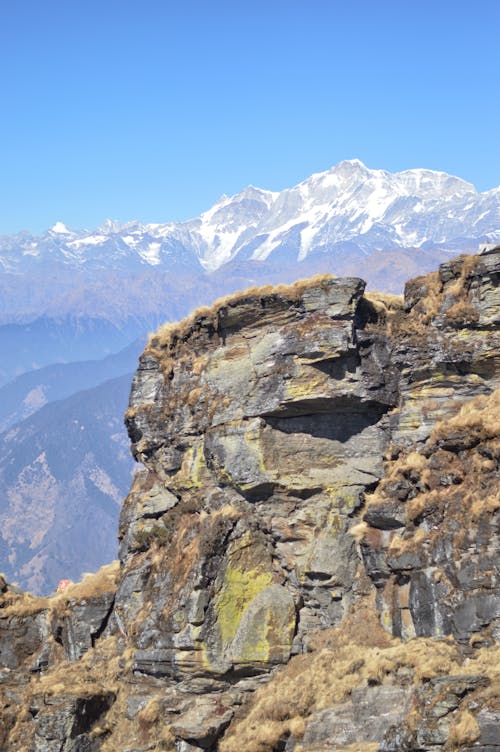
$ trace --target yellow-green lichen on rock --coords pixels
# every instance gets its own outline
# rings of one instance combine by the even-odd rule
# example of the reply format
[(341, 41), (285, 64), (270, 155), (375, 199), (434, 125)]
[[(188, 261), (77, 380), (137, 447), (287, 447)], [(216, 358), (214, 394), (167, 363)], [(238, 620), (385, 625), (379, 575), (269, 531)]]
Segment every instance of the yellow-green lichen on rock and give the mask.
[(230, 545), (223, 573), (216, 582), (217, 592), (212, 604), (212, 612), (215, 623), (211, 630), (210, 644), (204, 644), (205, 667), (218, 672), (239, 664), (262, 664), (283, 662), (288, 658), (295, 629), (295, 603), (287, 589), (276, 583), (271, 558), (264, 544), (258, 537), (248, 531)]
[(246, 570), (242, 570), (228, 564), (225, 573), (222, 587), (216, 598), (215, 607), (220, 635), (223, 646), (230, 645), (237, 632), (242, 618), (249, 606), (262, 590), (272, 583), (272, 576), (270, 572), (261, 571), (257, 568)]
[(237, 632), (234, 637), (231, 647), (231, 658), (234, 665), (245, 663), (257, 664), (284, 663), (289, 659), (296, 623), (295, 605), (291, 595), (287, 589), (277, 584), (272, 584), (260, 591), (244, 612)]

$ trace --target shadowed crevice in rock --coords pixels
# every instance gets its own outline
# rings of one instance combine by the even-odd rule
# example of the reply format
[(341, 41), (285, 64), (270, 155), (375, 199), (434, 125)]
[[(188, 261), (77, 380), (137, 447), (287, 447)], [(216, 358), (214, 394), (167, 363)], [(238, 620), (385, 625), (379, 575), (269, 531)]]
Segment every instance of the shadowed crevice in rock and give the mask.
[(248, 502), (267, 501), (280, 490), (278, 485), (274, 483), (264, 482), (263, 483), (257, 484), (249, 488), (236, 488)]
[(91, 641), (92, 647), (95, 647), (96, 643), (103, 635), (107, 628), (113, 613), (115, 599), (114, 596), (110, 606), (108, 612), (105, 614), (101, 624), (95, 631), (91, 633)]
[[(312, 410), (308, 413), (298, 413), (281, 417), (264, 416), (265, 421), (272, 429), (289, 434), (308, 434), (315, 437), (343, 443), (362, 433), (365, 429), (378, 423), (387, 410), (386, 406), (376, 404), (363, 403), (359, 400), (339, 399), (336, 406), (332, 405), (333, 400), (325, 401), (323, 408), (316, 403), (319, 412)], [(305, 410), (307, 404), (303, 404)], [(294, 408), (298, 407), (296, 402)]]
[(341, 381), (349, 375), (355, 374), (357, 369), (360, 365), (361, 359), (357, 351), (353, 351), (345, 354), (341, 357), (337, 357), (329, 359), (323, 359), (319, 361), (311, 363), (311, 367), (315, 368), (324, 373), (334, 380)]

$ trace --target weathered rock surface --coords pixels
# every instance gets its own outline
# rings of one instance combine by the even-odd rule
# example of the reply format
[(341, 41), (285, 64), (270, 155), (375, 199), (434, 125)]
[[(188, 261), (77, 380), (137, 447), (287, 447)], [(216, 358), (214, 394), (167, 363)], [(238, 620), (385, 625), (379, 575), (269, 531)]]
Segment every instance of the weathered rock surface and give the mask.
[[(223, 675), (230, 671), (259, 672), (264, 668), (287, 661), (311, 629), (338, 624), (352, 599), (352, 584), (359, 560), (353, 540), (346, 533), (365, 489), (377, 483), (382, 471), (381, 457), (387, 443), (386, 413), (397, 402), (397, 385), (393, 370), (380, 371), (380, 361), (388, 363), (387, 345), (376, 335), (358, 344), (356, 329), (363, 284), (360, 280), (323, 280), (314, 286), (240, 297), (218, 308), (215, 313), (197, 319), (189, 331), (153, 338), (134, 379), (127, 419), (134, 452), (148, 470), (138, 477), (123, 513), (121, 554), (125, 580), (134, 580), (144, 561), (135, 553), (157, 541), (168, 551), (169, 568), (178, 574), (166, 579), (164, 570), (151, 570), (136, 593), (145, 603), (152, 588), (154, 606), (137, 627), (140, 652), (136, 669), (156, 673), (155, 662), (161, 662), (161, 671), (178, 677), (186, 673)], [(116, 608), (125, 626), (136, 619), (136, 606), (131, 613), (128, 588), (117, 593)], [(175, 613), (167, 613), (163, 605), (175, 599)], [(168, 409), (168, 422), (161, 416)]]
[(312, 714), (309, 719), (302, 743), (305, 749), (321, 743), (325, 749), (334, 749), (341, 745), (346, 745), (358, 742), (381, 742), (389, 729), (398, 728), (405, 718), (411, 696), (410, 690), (394, 686), (380, 687), (353, 690), (348, 701)]
[(128, 751), (317, 752), (324, 750), (403, 752), (500, 749), (500, 651), (500, 588), (498, 568), (499, 354), (499, 253), (492, 251), (447, 262), (435, 273), (408, 283), (404, 303), (391, 296), (364, 295), (362, 280), (318, 278), (288, 287), (252, 290), (217, 303), (177, 325), (167, 325), (151, 338), (134, 379), (126, 419), (134, 455), (143, 465), (124, 504), (120, 524), (120, 565), (54, 599), (34, 599), (1, 585), (0, 604), (0, 750)]

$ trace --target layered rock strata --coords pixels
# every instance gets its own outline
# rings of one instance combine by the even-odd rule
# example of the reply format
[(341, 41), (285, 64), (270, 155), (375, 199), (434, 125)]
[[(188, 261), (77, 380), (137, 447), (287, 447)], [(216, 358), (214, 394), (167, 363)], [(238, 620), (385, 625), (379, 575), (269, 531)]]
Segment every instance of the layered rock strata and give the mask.
[(0, 612), (0, 688), (3, 706), (0, 749), (56, 752), (143, 752), (147, 750), (277, 752), (363, 749), (384, 752), (500, 749), (498, 642), (500, 630), (500, 589), (498, 578), (499, 339), (498, 335), (500, 259), (497, 248), (477, 256), (457, 258), (432, 275), (408, 282), (404, 301), (393, 296), (365, 295), (361, 279), (317, 278), (286, 287), (254, 289), (226, 299), (152, 335), (134, 378), (126, 420), (135, 458), (143, 465), (123, 506), (120, 524), (120, 563), (54, 599), (34, 599), (4, 584)]

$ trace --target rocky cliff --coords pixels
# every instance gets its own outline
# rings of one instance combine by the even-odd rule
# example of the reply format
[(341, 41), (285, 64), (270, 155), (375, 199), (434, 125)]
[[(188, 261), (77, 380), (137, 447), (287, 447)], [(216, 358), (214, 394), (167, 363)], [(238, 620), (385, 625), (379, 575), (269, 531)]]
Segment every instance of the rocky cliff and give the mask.
[(498, 566), (499, 453), (500, 253), (493, 248), (480, 256), (458, 258), (407, 284), (405, 298), (365, 293), (361, 279), (314, 278), (291, 286), (253, 289), (223, 300), (152, 336), (134, 377), (126, 419), (134, 455), (142, 464), (123, 507), (119, 529), (120, 561), (49, 599), (34, 598), (0, 582), (0, 750), (32, 752), (144, 752), (151, 750), (243, 752), (435, 752), (442, 750), (500, 751), (500, 590)]

